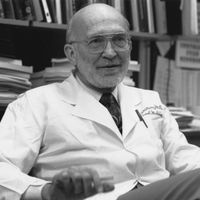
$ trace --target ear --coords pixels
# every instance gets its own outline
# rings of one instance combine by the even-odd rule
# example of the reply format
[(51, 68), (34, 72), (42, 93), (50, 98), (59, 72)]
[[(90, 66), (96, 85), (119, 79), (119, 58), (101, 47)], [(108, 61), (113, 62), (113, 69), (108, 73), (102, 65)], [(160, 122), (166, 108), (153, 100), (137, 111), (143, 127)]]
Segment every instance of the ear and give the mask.
[(76, 66), (76, 53), (74, 47), (70, 44), (65, 44), (64, 48), (64, 52), (66, 56), (73, 65)]

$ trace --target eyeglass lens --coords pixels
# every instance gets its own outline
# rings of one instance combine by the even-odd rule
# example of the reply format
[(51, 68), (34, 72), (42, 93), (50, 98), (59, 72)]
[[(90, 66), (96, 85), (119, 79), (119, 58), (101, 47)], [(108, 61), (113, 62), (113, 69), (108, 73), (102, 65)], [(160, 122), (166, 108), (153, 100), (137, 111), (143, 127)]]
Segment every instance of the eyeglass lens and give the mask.
[(116, 50), (121, 51), (125, 50), (129, 48), (129, 41), (128, 37), (124, 34), (116, 34), (118, 35), (108, 36), (110, 37), (101, 36), (97, 36), (93, 38), (92, 38), (88, 41), (88, 45), (89, 49), (90, 49), (94, 52), (102, 52), (105, 48), (107, 45), (108, 41), (110, 41), (112, 45), (112, 47)]

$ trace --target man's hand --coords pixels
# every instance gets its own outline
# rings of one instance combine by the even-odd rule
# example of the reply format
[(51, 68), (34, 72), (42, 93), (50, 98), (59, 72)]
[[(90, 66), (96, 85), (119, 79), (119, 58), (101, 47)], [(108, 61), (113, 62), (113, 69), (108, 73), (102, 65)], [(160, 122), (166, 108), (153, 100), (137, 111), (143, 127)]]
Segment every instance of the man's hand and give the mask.
[(95, 170), (87, 168), (69, 168), (54, 176), (54, 177), (51, 184), (47, 184), (43, 187), (42, 192), (42, 196), (43, 200), (77, 200), (86, 198), (100, 192), (106, 192), (110, 191), (114, 189), (114, 185), (112, 183), (108, 182), (102, 182), (99, 177), (98, 173)]

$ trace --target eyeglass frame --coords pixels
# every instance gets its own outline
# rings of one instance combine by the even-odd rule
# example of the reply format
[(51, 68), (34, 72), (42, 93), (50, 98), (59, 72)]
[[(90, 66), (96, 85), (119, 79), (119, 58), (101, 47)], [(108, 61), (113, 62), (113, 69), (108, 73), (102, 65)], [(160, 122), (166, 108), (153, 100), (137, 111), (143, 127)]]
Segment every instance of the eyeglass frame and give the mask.
[[(130, 36), (126, 33), (116, 33), (114, 34), (106, 34), (91, 36), (93, 37), (83, 40), (73, 40), (68, 42), (68, 44), (79, 43), (86, 43), (88, 48), (89, 52), (93, 54), (101, 54), (106, 48), (108, 44), (109, 41), (113, 49), (117, 52), (121, 52), (125, 51), (130, 50), (132, 42), (131, 43), (131, 39)], [(105, 45), (102, 49), (101, 51), (94, 51), (94, 49), (90, 49), (89, 46), (90, 41), (91, 41), (96, 38), (99, 38), (97, 37), (102, 37), (106, 41)], [(124, 35), (126, 37), (127, 41), (127, 47), (120, 47), (113, 43), (112, 38), (116, 36), (118, 36), (119, 35)]]

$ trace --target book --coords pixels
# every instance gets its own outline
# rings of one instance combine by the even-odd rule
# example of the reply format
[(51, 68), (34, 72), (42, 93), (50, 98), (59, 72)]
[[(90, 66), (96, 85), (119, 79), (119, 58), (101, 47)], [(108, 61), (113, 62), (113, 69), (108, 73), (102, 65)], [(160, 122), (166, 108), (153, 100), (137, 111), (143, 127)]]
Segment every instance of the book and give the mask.
[(147, 11), (147, 4), (146, 0), (137, 0), (138, 10), (139, 27), (140, 32), (148, 32), (148, 26)]
[(2, 107), (4, 107), (8, 105), (10, 103), (16, 99), (17, 99), (18, 95), (18, 94), (14, 92), (8, 91), (4, 92), (6, 91), (2, 92), (0, 90), (0, 112), (2, 111)]
[(103, 3), (111, 5), (113, 3), (108, 2), (110, 1), (104, 0), (74, 0), (75, 6), (75, 12), (76, 12), (82, 8), (90, 4), (95, 3)]
[(154, 9), (155, 14), (155, 18), (154, 16), (156, 27), (156, 32), (159, 34), (166, 34), (167, 32), (167, 25), (166, 8), (166, 2), (164, 1), (157, 0), (153, 0), (154, 5), (155, 11)]
[(46, 67), (44, 70), (36, 72), (31, 75), (31, 80), (33, 87), (36, 87), (54, 82), (60, 82), (64, 80), (68, 77), (69, 77), (72, 71), (75, 68), (69, 61), (66, 57), (62, 58), (52, 58), (51, 61), (52, 67)]
[(47, 23), (51, 23), (52, 21), (52, 20), (48, 6), (48, 5), (46, 0), (41, 0), (41, 2), (43, 13), (44, 18)]
[(5, 62), (0, 60), (0, 69), (4, 69), (9, 70), (22, 72), (31, 74), (33, 71), (33, 67), (31, 66), (24, 66), (18, 65), (11, 63)]
[(22, 0), (12, 0), (15, 14), (15, 18), (18, 19), (19, 19), (23, 20), (24, 18), (23, 12), (22, 9), (22, 2), (23, 4)]
[(197, 24), (198, 28), (198, 34), (200, 34), (200, 0), (197, 0), (197, 22), (198, 26)]
[(55, 0), (55, 6), (56, 14), (57, 22), (58, 24), (62, 24), (62, 13), (61, 4), (61, 0)]
[(132, 17), (133, 27), (133, 31), (138, 32), (139, 32), (139, 25), (138, 10), (138, 5), (137, 0), (131, 0), (131, 7)]
[(18, 65), (22, 65), (22, 60), (18, 59), (8, 58), (10, 57), (0, 57), (0, 61), (6, 62)]
[(33, 67), (27, 67), (22, 65), (22, 61), (20, 60), (8, 58), (2, 58), (1, 56), (0, 61), (0, 106), (5, 106), (17, 98), (18, 94), (22, 93), (27, 90), (31, 88), (32, 84), (29, 79), (33, 71)]
[(70, 20), (74, 13), (73, 2), (71, 1), (65, 1), (66, 3), (65, 2), (66, 10), (66, 23), (68, 24)]
[(174, 1), (165, 1), (166, 5), (166, 10), (167, 26), (167, 34), (172, 35), (178, 35), (182, 34), (182, 21), (181, 4), (181, 0), (178, 0)]
[(126, 0), (125, 2), (124, 0), (124, 5), (123, 6), (124, 12), (123, 10), (125, 18), (127, 19), (130, 25), (130, 30), (134, 30), (134, 27), (132, 13), (133, 15), (131, 5), (131, 0)]
[(15, 15), (14, 8), (12, 0), (1, 0), (2, 2), (2, 6), (4, 14), (4, 17), (7, 18), (11, 19), (15, 19)]
[(121, 12), (121, 0), (114, 0), (114, 2), (113, 7), (120, 12)]
[(2, 1), (0, 0), (0, 18), (5, 18), (5, 16), (3, 8)]
[(43, 70), (38, 72), (36, 72), (31, 75), (31, 80), (30, 78), (33, 88), (43, 85), (49, 84), (55, 82), (61, 82), (63, 81), (70, 76), (72, 70), (66, 66), (63, 66), (59, 65), (61, 66), (51, 67), (47, 67)]
[[(55, 0), (47, 0), (47, 3), (49, 10), (52, 20), (53, 23), (57, 23), (56, 9), (55, 4)], [(66, 0), (65, 2), (67, 2)]]
[(20, 77), (28, 79), (30, 79), (31, 75), (32, 74), (20, 71), (12, 70), (8, 69), (10, 70), (6, 69), (0, 68), (0, 74), (10, 75), (13, 76)]
[(147, 14), (148, 28), (148, 32), (151, 33), (155, 33), (154, 19), (153, 10), (153, 3), (152, 1), (154, 0), (146, 0), (147, 10)]
[(185, 35), (194, 35), (198, 34), (198, 28), (197, 5), (197, 0), (184, 0), (182, 4), (182, 34)]
[(22, 11), (24, 20), (31, 20), (31, 21), (35, 20), (34, 8), (32, 2), (34, 0), (21, 0)]
[(42, 11), (42, 6), (41, 8), (40, 0), (32, 0), (32, 4), (34, 12), (35, 20), (38, 21), (43, 21), (44, 19)]

